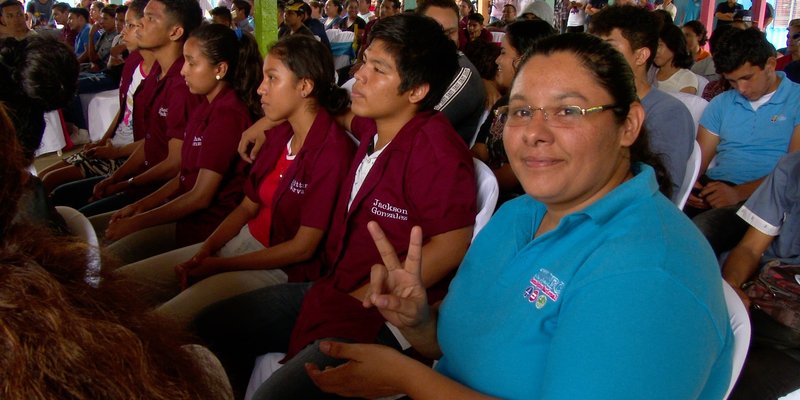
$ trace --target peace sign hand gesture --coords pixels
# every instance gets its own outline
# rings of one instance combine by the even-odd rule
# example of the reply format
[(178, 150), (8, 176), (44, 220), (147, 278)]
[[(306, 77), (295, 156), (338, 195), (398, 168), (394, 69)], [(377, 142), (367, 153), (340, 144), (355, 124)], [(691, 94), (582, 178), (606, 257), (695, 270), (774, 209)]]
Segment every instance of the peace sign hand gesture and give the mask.
[(402, 330), (418, 328), (430, 322), (430, 310), (427, 299), (426, 289), (422, 281), (421, 269), (422, 263), (422, 231), (420, 227), (416, 226), (412, 228), (406, 260), (401, 263), (395, 250), (378, 224), (371, 220), (367, 226), (384, 264), (377, 264), (372, 267), (369, 287), (363, 302), (364, 307), (376, 307), (386, 320)]

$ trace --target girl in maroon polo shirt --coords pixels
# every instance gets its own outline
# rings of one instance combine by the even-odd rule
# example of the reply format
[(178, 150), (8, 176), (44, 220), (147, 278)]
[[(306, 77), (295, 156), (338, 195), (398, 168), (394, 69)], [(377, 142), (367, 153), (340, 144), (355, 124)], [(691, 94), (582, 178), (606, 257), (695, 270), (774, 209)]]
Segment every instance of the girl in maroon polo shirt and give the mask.
[(206, 99), (194, 110), (187, 123), (181, 151), (181, 164), (179, 174), (150, 195), (116, 212), (112, 217), (105, 235), (106, 239), (115, 240), (113, 251), (126, 261), (137, 261), (147, 256), (205, 240), (219, 223), (234, 209), (241, 199), (245, 165), (237, 156), (236, 151), (241, 132), (251, 124), (252, 117), (260, 114), (260, 106), (254, 93), (249, 90), (261, 77), (261, 59), (255, 40), (246, 34), (240, 38), (231, 30), (211, 25), (194, 30), (184, 45), (184, 62), (181, 72), (191, 93), (202, 96)]
[(354, 144), (331, 116), (343, 113), (348, 103), (347, 92), (334, 86), (334, 70), (332, 58), (321, 43), (309, 37), (296, 35), (284, 38), (271, 47), (264, 63), (264, 79), (258, 90), (266, 117), (271, 120), (284, 122), (266, 132), (267, 140), (245, 183), (245, 198), (205, 242), (179, 249), (124, 267), (118, 271), (148, 286), (154, 303), (164, 303), (158, 308), (158, 312), (187, 323), (205, 306), (235, 295), (277, 283), (310, 281), (320, 277), (319, 264), (315, 256), (329, 225), (341, 184), (347, 173), (354, 150)]

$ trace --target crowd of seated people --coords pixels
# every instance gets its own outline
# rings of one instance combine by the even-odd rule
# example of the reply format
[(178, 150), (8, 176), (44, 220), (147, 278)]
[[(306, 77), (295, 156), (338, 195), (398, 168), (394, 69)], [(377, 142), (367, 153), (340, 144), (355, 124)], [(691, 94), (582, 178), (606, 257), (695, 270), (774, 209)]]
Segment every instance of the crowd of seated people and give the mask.
[[(405, 13), (399, 0), (310, 3), (294, 0), (279, 3), (279, 39), (260, 53), (254, 37), (253, 3), (243, 0), (220, 3), (205, 20), (196, 0), (136, 0), (116, 9), (93, 3), (84, 8), (53, 4), (50, 19), (67, 22), (57, 35), (18, 32), (1, 43), (0, 66), (14, 71), (12, 52), (64, 39), (59, 51), (82, 78), (118, 80), (119, 110), (101, 139), (41, 172), (40, 194), (0, 198), (27, 210), (38, 196), (47, 223), (32, 228), (11, 205), (2, 217), (19, 220), (4, 230), (0, 296), (9, 297), (15, 287), (40, 287), (47, 296), (81, 304), (75, 311), (42, 302), (67, 325), (83, 319), (88, 333), (100, 324), (122, 334), (86, 347), (89, 353), (112, 343), (155, 344), (125, 358), (149, 366), (151, 376), (130, 375), (107, 390), (135, 386), (134, 397), (201, 398), (214, 388), (186, 384), (197, 377), (220, 379), (221, 397), (244, 395), (257, 355), (282, 352), (281, 367), (265, 380), (254, 382), (253, 399), (372, 397), (405, 394), (411, 397), (617, 397), (723, 398), (732, 384), (734, 337), (721, 288), (723, 277), (750, 307), (746, 286), (771, 259), (796, 263), (793, 230), (796, 135), (800, 130), (800, 87), (787, 77), (797, 60), (778, 71), (777, 53), (760, 30), (729, 25), (713, 31), (711, 53), (705, 51), (707, 29), (696, 20), (681, 27), (640, 5), (603, 5), (602, 1), (566, 2), (554, 10), (544, 1), (504, 3), (493, 28), (469, 1), (427, 0)], [(740, 399), (767, 392), (779, 396), (800, 388), (796, 341), (771, 342), (757, 341), (733, 392)], [(86, 247), (66, 238), (62, 253), (22, 235), (27, 228), (44, 238), (65, 233), (51, 205), (74, 207), (89, 218), (103, 248), (100, 286), (85, 284)], [(488, 164), (501, 191), (494, 218), (472, 239), (479, 198), (474, 161)], [(336, 71), (328, 29), (353, 30), (355, 64)], [(206, 364), (180, 346), (191, 341), (206, 345), (220, 360), (227, 377), (202, 370)], [(751, 314), (755, 338), (790, 329), (754, 310)], [(701, 99), (703, 80), (708, 78), (714, 95), (697, 123), (686, 97)], [(35, 336), (18, 334), (21, 325), (41, 323), (17, 318), (5, 343), (36, 343)], [(76, 91), (67, 85), (62, 96), (34, 109), (35, 113), (66, 106)], [(700, 148), (701, 171), (692, 186), (685, 182), (695, 144)], [(9, 361), (9, 376), (29, 377), (42, 365)], [(151, 338), (147, 328), (161, 323), (176, 341)], [(75, 377), (92, 380), (104, 361), (73, 371)], [(4, 33), (13, 25), (17, 3), (0, 13)], [(31, 93), (20, 80), (12, 96), (2, 95), (6, 105)], [(783, 370), (780, 385), (763, 378), (767, 366)], [(800, 48), (789, 25), (787, 59)], [(25, 303), (13, 297), (0, 310), (12, 314)], [(52, 348), (50, 366), (64, 361), (63, 349)], [(77, 391), (62, 379), (53, 393)], [(62, 268), (53, 263), (50, 254), (71, 258)], [(684, 212), (675, 204), (691, 188)], [(153, 376), (164, 378), (165, 388), (151, 387)], [(29, 162), (8, 158), (11, 171)], [(89, 391), (74, 397), (119, 396)], [(3, 193), (21, 192), (10, 179)], [(732, 251), (720, 269), (717, 256)], [(17, 125), (16, 109), (9, 106), (12, 125)]]

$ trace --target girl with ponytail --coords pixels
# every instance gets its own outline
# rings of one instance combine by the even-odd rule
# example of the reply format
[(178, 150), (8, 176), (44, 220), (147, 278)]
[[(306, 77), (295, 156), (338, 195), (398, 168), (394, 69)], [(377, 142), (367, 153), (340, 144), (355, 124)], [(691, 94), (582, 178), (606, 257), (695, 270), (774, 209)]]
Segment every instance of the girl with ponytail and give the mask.
[(320, 42), (310, 37), (294, 35), (283, 38), (270, 48), (264, 62), (263, 79), (258, 89), (261, 105), (268, 119), (283, 122), (266, 132), (267, 141), (255, 160), (245, 184), (245, 197), (239, 206), (221, 223), (210, 237), (202, 243), (182, 248), (123, 267), (118, 272), (144, 285), (150, 301), (159, 305), (157, 312), (187, 324), (206, 306), (233, 296), (274, 284), (316, 280), (324, 271), (320, 270), (317, 254), (329, 226), (341, 184), (348, 171), (355, 145), (332, 117), (345, 111), (349, 103), (347, 92), (334, 85), (334, 69), (332, 57)]

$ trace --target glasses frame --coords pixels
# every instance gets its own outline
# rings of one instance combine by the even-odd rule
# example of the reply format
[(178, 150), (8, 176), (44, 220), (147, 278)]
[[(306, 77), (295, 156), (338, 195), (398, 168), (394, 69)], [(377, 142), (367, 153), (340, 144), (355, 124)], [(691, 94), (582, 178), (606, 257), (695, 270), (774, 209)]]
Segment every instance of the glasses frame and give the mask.
[[(507, 125), (509, 118), (509, 111), (511, 111), (511, 107), (507, 105), (496, 108), (494, 113), (496, 118), (502, 119), (503, 124), (512, 127), (522, 127), (528, 125), (535, 115), (535, 111), (541, 111), (546, 122), (550, 120), (550, 113), (543, 107), (533, 107), (529, 105), (514, 108), (517, 109), (523, 108), (530, 111), (530, 118), (521, 118), (526, 122), (522, 124), (512, 125)], [(575, 117), (579, 116), (583, 117), (587, 115), (608, 110), (612, 110), (619, 107), (617, 104), (606, 104), (585, 108), (575, 105), (560, 106), (556, 107), (558, 111), (552, 114), (557, 114), (563, 110), (570, 109), (576, 112)]]

